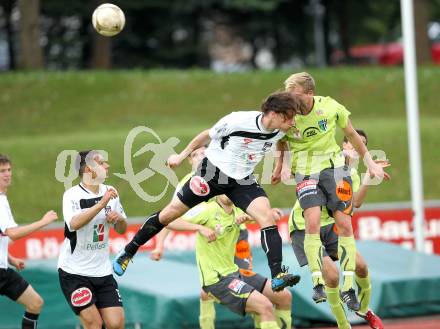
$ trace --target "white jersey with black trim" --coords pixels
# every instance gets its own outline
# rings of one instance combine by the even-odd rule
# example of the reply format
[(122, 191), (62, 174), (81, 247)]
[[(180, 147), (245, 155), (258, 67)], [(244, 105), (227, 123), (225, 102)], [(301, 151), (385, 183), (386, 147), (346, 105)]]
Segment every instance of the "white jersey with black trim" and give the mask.
[(77, 230), (71, 228), (70, 223), (73, 217), (85, 211), (96, 204), (102, 197), (109, 188), (115, 188), (101, 183), (98, 194), (95, 194), (80, 184), (65, 191), (63, 198), (63, 213), (65, 224), (64, 234), (65, 238), (61, 247), (58, 263), (58, 267), (67, 273), (93, 277), (102, 277), (112, 274), (111, 264), (109, 258), (109, 233), (110, 225), (106, 220), (106, 214), (111, 211), (115, 211), (121, 214), (125, 219), (126, 216), (119, 198), (111, 199), (105, 208), (100, 211), (89, 223)]
[(4, 232), (9, 228), (16, 227), (17, 225), (13, 217), (7, 197), (4, 193), (0, 193), (0, 269), (8, 269), (8, 251), (9, 237)]
[(253, 173), (256, 166), (262, 159), (265, 153), (272, 149), (278, 140), (280, 140), (285, 134), (280, 130), (269, 131), (264, 128), (262, 124), (262, 113), (258, 111), (241, 111), (237, 112), (233, 112), (219, 120), (209, 131), (211, 141), (205, 153), (209, 161), (230, 177), (236, 179), (242, 179)]

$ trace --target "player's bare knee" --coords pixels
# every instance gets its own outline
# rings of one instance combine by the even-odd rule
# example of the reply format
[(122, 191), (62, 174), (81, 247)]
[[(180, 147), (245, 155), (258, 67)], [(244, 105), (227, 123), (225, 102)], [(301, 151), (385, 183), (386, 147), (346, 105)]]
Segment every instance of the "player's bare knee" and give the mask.
[(103, 321), (101, 317), (92, 317), (84, 318), (83, 316), (82, 321), (83, 325), (85, 329), (102, 329), (103, 325)]
[(262, 298), (259, 302), (257, 309), (257, 313), (262, 317), (265, 318), (269, 318), (273, 316), (274, 316), (273, 305), (271, 301), (267, 298)]
[(115, 317), (105, 322), (105, 328), (108, 329), (123, 329), (125, 320), (123, 315), (119, 317)]
[(40, 295), (36, 294), (29, 302), (26, 306), (26, 310), (34, 314), (39, 314), (41, 311), (43, 307), (44, 303), (44, 301)]
[(204, 301), (206, 301), (210, 300), (210, 298), (208, 294), (203, 290), (201, 290), (200, 293), (200, 299)]
[(275, 293), (275, 294), (277, 297), (276, 301), (273, 303), (275, 304), (277, 308), (283, 309), (287, 309), (290, 308), (292, 301), (292, 296), (291, 292), (287, 289), (285, 289), (280, 292)]
[(356, 270), (355, 268), (356, 275), (362, 278), (363, 278), (367, 277), (368, 273), (368, 268), (367, 264), (363, 261), (358, 261), (356, 265)]

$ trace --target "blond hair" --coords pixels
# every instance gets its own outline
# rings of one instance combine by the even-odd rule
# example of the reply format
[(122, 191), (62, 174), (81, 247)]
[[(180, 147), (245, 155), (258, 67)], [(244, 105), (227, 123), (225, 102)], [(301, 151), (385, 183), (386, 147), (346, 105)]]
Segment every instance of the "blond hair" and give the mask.
[(299, 72), (301, 73), (296, 73), (291, 75), (286, 79), (284, 83), (286, 92), (287, 91), (291, 91), (290, 90), (295, 88), (295, 87), (299, 86), (303, 88), (304, 92), (308, 92), (310, 91), (315, 92), (315, 82), (313, 78), (309, 73), (305, 72)]

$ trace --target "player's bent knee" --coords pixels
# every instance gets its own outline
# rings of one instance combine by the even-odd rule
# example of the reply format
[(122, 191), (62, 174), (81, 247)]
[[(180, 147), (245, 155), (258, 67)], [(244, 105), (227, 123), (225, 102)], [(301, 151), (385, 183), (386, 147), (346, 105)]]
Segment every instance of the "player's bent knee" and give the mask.
[(200, 292), (200, 299), (204, 301), (207, 301), (211, 299), (207, 293), (202, 289)]
[(99, 317), (95, 317), (93, 318), (82, 318), (82, 322), (85, 329), (102, 329), (103, 325), (103, 322), (101, 318)]
[(261, 300), (257, 308), (257, 312), (264, 318), (271, 317), (274, 315), (273, 305), (271, 301), (267, 298), (265, 298)]
[(35, 293), (29, 301), (25, 306), (27, 311), (34, 314), (38, 314), (40, 313), (42, 309), (44, 304), (44, 300), (42, 298), (39, 294)]
[(113, 318), (109, 320), (106, 321), (105, 326), (106, 329), (123, 329), (125, 320), (124, 316), (122, 315), (123, 316)]
[(365, 262), (361, 262), (357, 264), (356, 269), (356, 274), (361, 277), (366, 277), (368, 274), (368, 268), (366, 263)]
[(277, 297), (276, 301), (274, 301), (274, 303), (278, 308), (285, 309), (290, 308), (292, 301), (292, 295), (290, 291), (288, 289), (284, 289), (283, 291), (275, 293), (276, 298)]

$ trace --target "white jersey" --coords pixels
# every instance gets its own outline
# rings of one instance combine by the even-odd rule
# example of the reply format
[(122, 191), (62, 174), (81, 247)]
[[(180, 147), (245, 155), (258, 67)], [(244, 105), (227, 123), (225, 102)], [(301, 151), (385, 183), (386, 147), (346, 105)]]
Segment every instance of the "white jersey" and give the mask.
[(235, 179), (241, 179), (253, 173), (256, 166), (262, 159), (265, 153), (272, 149), (276, 142), (284, 136), (284, 133), (278, 130), (269, 131), (264, 128), (261, 121), (262, 117), (262, 112), (256, 111), (240, 111), (238, 112), (233, 112), (219, 120), (210, 130), (209, 134), (212, 140), (205, 153), (209, 161), (217, 167), (228, 176)]
[(122, 216), (126, 218), (125, 213), (118, 197), (109, 201), (106, 207), (99, 212), (89, 223), (77, 230), (73, 230), (70, 225), (72, 218), (95, 205), (102, 197), (108, 189), (113, 187), (101, 184), (99, 187), (99, 193), (95, 194), (80, 184), (67, 190), (63, 196), (63, 213), (65, 224), (65, 238), (61, 247), (58, 263), (58, 267), (68, 273), (91, 277), (102, 277), (112, 274), (112, 270), (109, 258), (109, 231), (110, 225), (106, 220), (106, 214), (111, 211), (119, 212)]
[(0, 193), (0, 269), (8, 269), (8, 252), (9, 236), (5, 235), (5, 231), (9, 228), (16, 227), (17, 225), (14, 220), (9, 204), (8, 200), (5, 194)]

